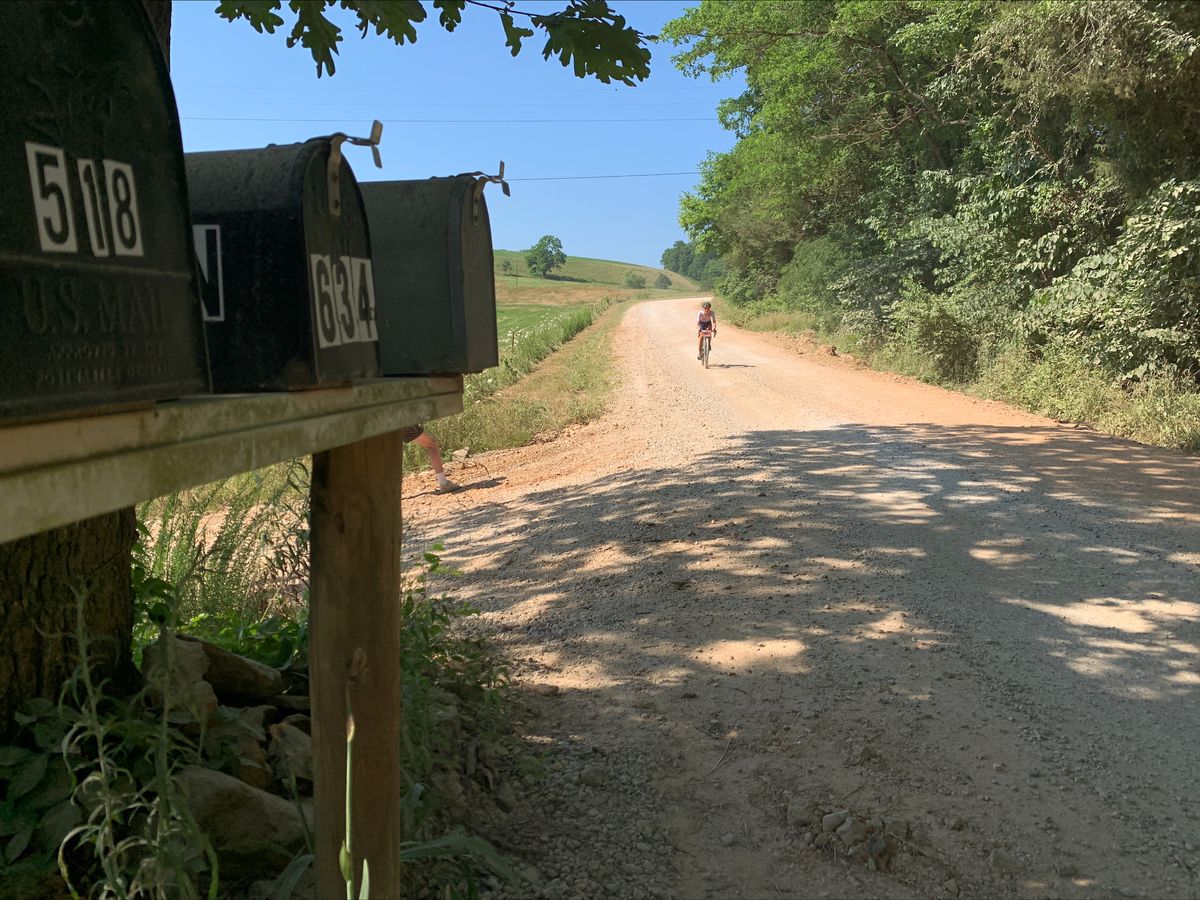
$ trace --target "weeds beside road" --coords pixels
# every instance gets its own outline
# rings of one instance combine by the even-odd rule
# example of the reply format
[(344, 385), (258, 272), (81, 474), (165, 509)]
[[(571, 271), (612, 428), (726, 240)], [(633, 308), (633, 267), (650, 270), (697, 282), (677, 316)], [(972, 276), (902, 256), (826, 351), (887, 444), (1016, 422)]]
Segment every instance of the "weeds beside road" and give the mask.
[[(556, 312), (554, 307), (511, 307), (502, 311), (500, 321), (519, 326), (500, 330), (501, 361), (499, 367), (466, 377), (463, 412), (428, 425), (446, 454), (465, 447), (473, 453), (523, 446), (540, 433), (556, 431), (570, 424), (589, 420), (601, 412), (609, 385), (611, 332), (628, 305), (605, 299), (595, 306)], [(429, 465), (423, 450), (409, 446), (405, 453), (405, 472), (419, 471)], [(540, 322), (523, 328), (511, 311), (539, 310)]]
[(781, 333), (808, 338), (859, 358), (875, 368), (910, 376), (925, 382), (1013, 404), (1037, 414), (1063, 421), (1080, 423), (1111, 434), (1148, 444), (1192, 452), (1200, 451), (1200, 387), (1165, 376), (1148, 376), (1127, 389), (1113, 382), (1111, 376), (1070, 348), (1051, 344), (1041, 349), (1037, 358), (1027, 349), (1015, 347), (979, 363), (978, 370), (962, 380), (945, 373), (955, 371), (955, 367), (897, 336), (887, 341), (872, 341), (847, 328), (812, 313), (723, 305), (722, 312), (731, 322), (749, 330)]

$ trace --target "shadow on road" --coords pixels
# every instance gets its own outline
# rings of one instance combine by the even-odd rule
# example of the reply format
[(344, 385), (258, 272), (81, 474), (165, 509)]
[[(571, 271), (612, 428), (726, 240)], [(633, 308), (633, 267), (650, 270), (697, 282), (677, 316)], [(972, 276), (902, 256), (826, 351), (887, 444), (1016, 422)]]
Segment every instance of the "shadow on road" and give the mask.
[[(529, 613), (528, 627), (503, 639), (547, 646), (549, 666), (582, 670), (632, 729), (655, 721), (654, 709), (693, 710), (696, 729), (718, 738), (758, 709), (760, 725), (737, 733), (746, 743), (795, 758), (797, 722), (835, 716), (861, 740), (905, 745), (911, 790), (937, 782), (921, 764), (921, 748), (960, 746), (971, 791), (1009, 791), (1008, 826), (1016, 832), (1037, 825), (1020, 804), (1039, 795), (1022, 781), (1006, 789), (992, 771), (971, 773), (980, 749), (1020, 760), (1026, 774), (1074, 748), (1111, 773), (1091, 794), (1063, 794), (1063, 815), (1102, 815), (1102, 801), (1139, 816), (1143, 795), (1164, 771), (1200, 772), (1200, 754), (1193, 740), (1163, 741), (1163, 730), (1197, 734), (1200, 642), (1200, 461), (1109, 437), (1050, 428), (845, 426), (821, 431), (756, 431), (688, 468), (632, 471), (563, 490), (534, 493), (500, 516), (494, 507), (464, 510), (453, 528), (491, 536), (477, 548), (445, 535), (450, 553), (472, 559), (471, 591), (484, 610)], [(1186, 804), (1165, 792), (1150, 801), (1160, 821), (1186, 821)]]

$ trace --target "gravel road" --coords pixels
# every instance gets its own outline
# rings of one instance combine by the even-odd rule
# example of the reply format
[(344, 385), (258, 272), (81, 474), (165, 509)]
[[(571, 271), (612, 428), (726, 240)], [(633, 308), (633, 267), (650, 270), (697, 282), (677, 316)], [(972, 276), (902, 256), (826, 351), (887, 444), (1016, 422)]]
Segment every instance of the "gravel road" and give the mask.
[(707, 372), (694, 360), (694, 300), (641, 303), (626, 313), (614, 347), (622, 381), (607, 417), (541, 444), (469, 459), (451, 473), (472, 488), (450, 497), (433, 496), (427, 474), (407, 479), (405, 513), (413, 545), (440, 539), (463, 576), (452, 589), (482, 607), (529, 698), (522, 736), (543, 767), (514, 781), (516, 809), (492, 837), (526, 868), (527, 881), (495, 890), (498, 896), (614, 897), (1200, 896), (1200, 669), (1200, 461), (1065, 425), (865, 368), (815, 347), (721, 326)]

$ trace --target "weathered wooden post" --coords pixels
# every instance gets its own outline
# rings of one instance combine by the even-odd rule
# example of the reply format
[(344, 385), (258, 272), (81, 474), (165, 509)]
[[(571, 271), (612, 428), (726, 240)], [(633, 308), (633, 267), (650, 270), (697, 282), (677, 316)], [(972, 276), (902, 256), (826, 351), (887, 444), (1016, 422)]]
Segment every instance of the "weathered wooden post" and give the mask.
[(345, 831), (345, 791), (346, 725), (349, 714), (354, 716), (352, 845), (355, 880), (360, 881), (363, 859), (369, 862), (372, 898), (400, 897), (401, 784), (400, 761), (401, 692), (400, 634), (401, 572), (401, 465), (403, 446), (399, 433), (392, 432), (314, 455), (312, 488), (312, 566), (310, 604), (310, 668), (313, 728), (318, 897), (344, 896), (345, 887), (338, 866), (339, 850)]

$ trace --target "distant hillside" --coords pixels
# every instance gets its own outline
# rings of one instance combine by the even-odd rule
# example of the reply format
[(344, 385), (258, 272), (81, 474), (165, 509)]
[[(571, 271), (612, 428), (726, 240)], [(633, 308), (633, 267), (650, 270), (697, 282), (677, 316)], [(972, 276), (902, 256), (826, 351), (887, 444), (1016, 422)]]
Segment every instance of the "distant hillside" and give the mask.
[[(616, 298), (637, 297), (650, 298), (680, 296), (705, 293), (704, 289), (689, 278), (662, 269), (615, 261), (569, 256), (564, 267), (555, 271), (550, 279), (529, 276), (523, 251), (496, 250), (494, 254), (498, 303), (585, 304), (595, 302), (606, 296)], [(644, 275), (647, 286), (643, 289), (630, 289), (625, 282), (625, 274), (631, 271)], [(661, 273), (672, 281), (669, 289), (654, 289), (653, 285)], [(510, 263), (516, 275), (505, 275), (502, 268), (505, 261)]]

